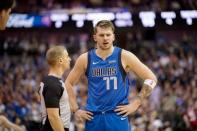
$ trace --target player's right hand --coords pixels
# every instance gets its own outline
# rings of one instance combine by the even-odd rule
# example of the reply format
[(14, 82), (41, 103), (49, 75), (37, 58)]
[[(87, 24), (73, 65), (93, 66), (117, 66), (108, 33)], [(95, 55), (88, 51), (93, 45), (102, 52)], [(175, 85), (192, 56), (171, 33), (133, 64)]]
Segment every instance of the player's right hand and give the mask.
[(89, 121), (93, 119), (93, 113), (85, 110), (78, 109), (75, 113), (74, 116), (75, 114), (75, 119), (78, 121), (83, 122), (87, 120), (89, 120)]

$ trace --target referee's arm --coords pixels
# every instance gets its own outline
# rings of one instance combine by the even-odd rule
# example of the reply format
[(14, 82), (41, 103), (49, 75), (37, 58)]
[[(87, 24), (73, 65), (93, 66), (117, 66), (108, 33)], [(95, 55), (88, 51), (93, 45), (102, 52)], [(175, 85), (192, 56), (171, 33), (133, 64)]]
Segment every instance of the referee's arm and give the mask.
[(53, 130), (54, 131), (64, 131), (64, 128), (63, 123), (60, 117), (59, 110), (60, 110), (59, 107), (60, 98), (62, 94), (62, 90), (60, 89), (63, 88), (58, 86), (60, 85), (56, 84), (48, 84), (48, 86), (46, 90), (44, 98), (45, 100), (45, 102), (47, 113), (48, 118), (51, 126)]
[(47, 108), (47, 112), (48, 118), (52, 128), (53, 128), (54, 131), (64, 131), (64, 127), (61, 119), (59, 115), (59, 108)]

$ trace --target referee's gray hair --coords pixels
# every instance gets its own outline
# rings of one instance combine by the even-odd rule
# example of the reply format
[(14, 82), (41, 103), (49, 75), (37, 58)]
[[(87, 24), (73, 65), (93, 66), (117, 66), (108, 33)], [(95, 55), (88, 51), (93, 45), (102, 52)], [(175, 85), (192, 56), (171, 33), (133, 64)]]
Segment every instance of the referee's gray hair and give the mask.
[(64, 51), (67, 49), (63, 46), (59, 46), (61, 45), (57, 46), (53, 46), (47, 50), (46, 57), (47, 63), (51, 66), (53, 66), (57, 64), (58, 59), (62, 57), (64, 53)]

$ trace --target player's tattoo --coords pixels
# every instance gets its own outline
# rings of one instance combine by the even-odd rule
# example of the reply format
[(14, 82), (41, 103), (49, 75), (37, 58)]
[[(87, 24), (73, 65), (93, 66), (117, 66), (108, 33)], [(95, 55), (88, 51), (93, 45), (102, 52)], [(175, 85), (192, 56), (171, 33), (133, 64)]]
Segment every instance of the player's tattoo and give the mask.
[(151, 94), (152, 90), (153, 89), (149, 86), (145, 84), (144, 84), (139, 94), (139, 95), (141, 98), (142, 99), (146, 98), (147, 97)]

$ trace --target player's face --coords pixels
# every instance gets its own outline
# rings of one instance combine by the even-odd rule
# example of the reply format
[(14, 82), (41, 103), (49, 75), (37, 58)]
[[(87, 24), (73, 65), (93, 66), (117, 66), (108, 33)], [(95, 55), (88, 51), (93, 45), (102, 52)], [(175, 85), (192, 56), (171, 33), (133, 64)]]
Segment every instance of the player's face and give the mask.
[(108, 28), (103, 28), (97, 27), (97, 30), (96, 35), (95, 33), (93, 37), (94, 39), (97, 44), (97, 48), (104, 50), (110, 49), (113, 45), (113, 43), (115, 39), (114, 33), (113, 31), (110, 27)]
[(67, 51), (65, 50), (64, 52), (62, 66), (63, 64), (63, 67), (65, 70), (70, 68), (70, 63), (71, 59), (70, 58)]
[(0, 13), (0, 30), (4, 30), (6, 27), (7, 21), (8, 21), (11, 10), (11, 8), (10, 8), (6, 10), (2, 10)]

